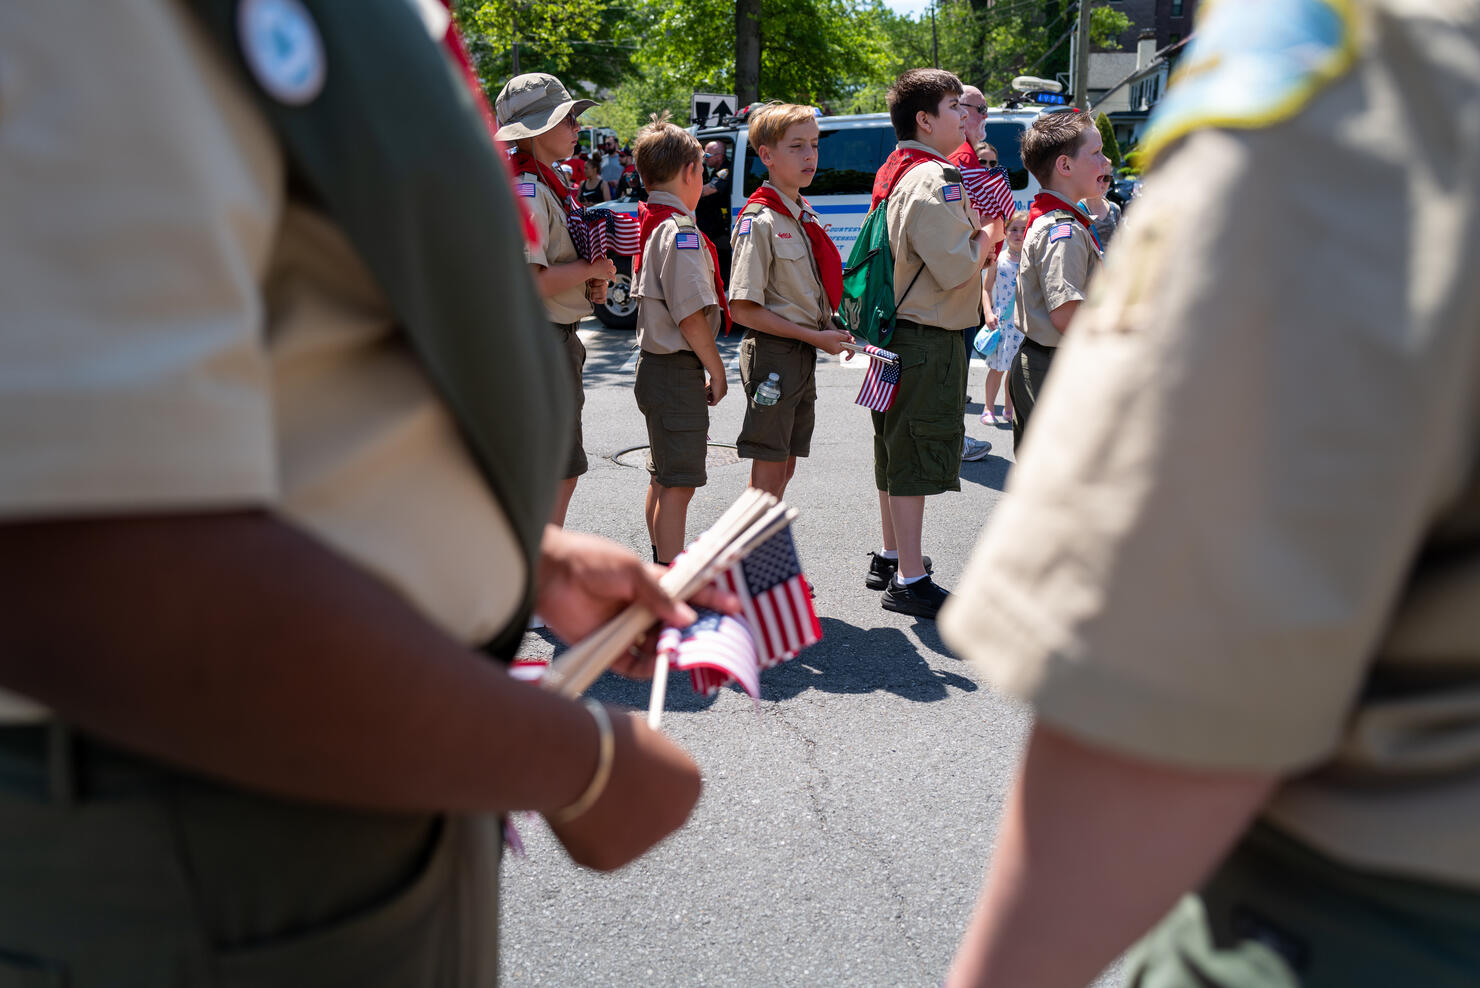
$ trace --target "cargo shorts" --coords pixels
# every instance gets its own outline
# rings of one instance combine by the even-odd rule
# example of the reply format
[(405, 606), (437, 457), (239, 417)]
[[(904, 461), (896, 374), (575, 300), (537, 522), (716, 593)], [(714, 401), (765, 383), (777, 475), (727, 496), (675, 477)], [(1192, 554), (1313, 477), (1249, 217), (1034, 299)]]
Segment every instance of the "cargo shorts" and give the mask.
[[(782, 462), (793, 456), (808, 456), (815, 422), (817, 352), (815, 347), (800, 341), (752, 331), (740, 345), (739, 364), (740, 376), (747, 403), (743, 425), (736, 445), (739, 456), (763, 461)], [(773, 372), (779, 375), (781, 396), (775, 405), (758, 405), (754, 400), (756, 389)]]
[(706, 465), (709, 417), (706, 396), (706, 376), (698, 356), (688, 349), (667, 354), (640, 353), (636, 364), (635, 397), (646, 422), (649, 441), (647, 468), (654, 481), (663, 487), (701, 487), (707, 483)]
[(949, 330), (900, 321), (886, 347), (900, 357), (900, 380), (892, 406), (885, 412), (873, 412), (875, 481), (877, 489), (896, 496), (926, 496), (960, 489), (959, 473), (965, 432), (964, 419), (967, 373), (966, 357), (960, 338), (962, 330)]
[(562, 342), (571, 369), (575, 400), (575, 411), (572, 444), (562, 479), (572, 479), (586, 473), (589, 467), (587, 455), (583, 447), (582, 413), (584, 404), (583, 369), (586, 358), (586, 349), (578, 335), (578, 323), (552, 325), (561, 334)]

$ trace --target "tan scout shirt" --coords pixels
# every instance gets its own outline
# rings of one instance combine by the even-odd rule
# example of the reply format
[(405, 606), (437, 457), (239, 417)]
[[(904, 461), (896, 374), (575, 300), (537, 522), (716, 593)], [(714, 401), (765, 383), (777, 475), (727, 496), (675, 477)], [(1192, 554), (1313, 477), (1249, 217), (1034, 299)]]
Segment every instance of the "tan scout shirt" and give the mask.
[(1016, 309), (1019, 327), (1027, 338), (1043, 346), (1057, 347), (1063, 336), (1053, 324), (1050, 315), (1053, 310), (1069, 302), (1082, 301), (1102, 261), (1101, 254), (1088, 230), (1074, 218), (1075, 214), (1085, 215), (1067, 202), (1062, 209), (1056, 209), (1037, 218), (1025, 235), (1017, 284)]
[[(467, 643), (482, 642), (502, 630), (517, 606), (525, 579), (513, 531), (477, 472), (450, 416), (396, 330), (389, 304), (338, 229), (314, 212), (285, 200), (281, 149), (236, 78), (184, 9), (174, 5), (101, 5), (89, 10), (89, 31), (72, 31), (65, 5), (29, 5), (22, 25), (10, 23), (13, 7), (0, 4), (0, 60), (29, 84), (8, 89), (0, 113), (0, 395), (0, 519), (265, 508), (281, 514), (391, 585), (447, 633)], [(0, 692), (0, 723), (46, 715), (37, 705)], [(98, 88), (76, 65), (95, 66), (110, 83)], [(132, 38), (126, 57), (110, 39)]]
[[(924, 144), (906, 140), (899, 147), (926, 151), (937, 159), (917, 165), (901, 178), (888, 199), (886, 218), (894, 259), (894, 281), (899, 318), (952, 331), (980, 325), (981, 317), (980, 247), (972, 238), (979, 224), (956, 168)], [(908, 287), (919, 271), (918, 281)]]
[[(1475, 157), (1431, 136), (1431, 122), (1469, 113), (1469, 89), (1407, 85), (1412, 79), (1480, 78), (1480, 26), (1450, 24), (1454, 3), (1405, 22), (1369, 18), (1358, 63), (1291, 120), (1265, 129), (1193, 132), (1152, 174), (1062, 352), (1034, 417), (1035, 447), (1021, 462), (941, 622), (943, 637), (999, 687), (1033, 701), (1043, 721), (1090, 743), (1139, 758), (1197, 768), (1280, 774), (1288, 780), (1267, 808), (1267, 817), (1340, 861), (1480, 889), (1480, 325), (1480, 180)], [(1320, 191), (1290, 178), (1320, 172)], [(1405, 62), (1379, 61), (1371, 52), (1401, 53)], [(1363, 202), (1362, 222), (1353, 225), (1350, 202)]]
[(684, 210), (684, 216), (671, 216), (657, 226), (645, 245), (634, 296), (639, 300), (637, 344), (647, 353), (664, 354), (693, 349), (683, 337), (678, 324), (685, 318), (703, 309), (712, 333), (718, 334), (723, 319), (719, 306), (721, 286), (715, 284), (713, 259), (701, 239), (694, 248), (676, 246), (676, 237), (680, 230), (698, 232), (692, 215), (674, 194), (654, 190), (648, 201)]
[[(759, 304), (782, 319), (810, 329), (821, 329), (828, 325), (831, 314), (808, 237), (802, 227), (804, 207), (777, 191), (789, 214), (783, 215), (757, 204), (748, 206), (740, 215), (731, 234), (733, 251), (729, 301), (746, 300)], [(804, 213), (816, 220), (816, 213), (808, 209)], [(766, 187), (776, 189), (767, 181)]]
[[(563, 207), (557, 196), (535, 174), (526, 172), (517, 175), (516, 186), (533, 183), (535, 195), (522, 197), (522, 201), (530, 207), (540, 239), (539, 247), (526, 244), (525, 254), (529, 264), (551, 267), (581, 260), (570, 236)], [(581, 282), (561, 293), (544, 299), (547, 314), (551, 322), (563, 325), (578, 322), (592, 314), (594, 310), (586, 295), (586, 282)]]

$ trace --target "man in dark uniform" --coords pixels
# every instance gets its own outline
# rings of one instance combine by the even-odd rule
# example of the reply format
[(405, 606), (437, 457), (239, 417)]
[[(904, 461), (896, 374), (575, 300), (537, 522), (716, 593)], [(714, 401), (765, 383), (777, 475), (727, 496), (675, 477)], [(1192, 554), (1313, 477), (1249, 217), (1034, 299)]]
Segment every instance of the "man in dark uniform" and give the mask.
[(726, 158), (726, 145), (718, 140), (707, 143), (704, 149), (705, 182), (699, 204), (695, 211), (696, 224), (715, 246), (718, 252), (721, 273), (727, 289), (729, 283), (732, 253), (730, 242), (730, 224), (732, 177)]

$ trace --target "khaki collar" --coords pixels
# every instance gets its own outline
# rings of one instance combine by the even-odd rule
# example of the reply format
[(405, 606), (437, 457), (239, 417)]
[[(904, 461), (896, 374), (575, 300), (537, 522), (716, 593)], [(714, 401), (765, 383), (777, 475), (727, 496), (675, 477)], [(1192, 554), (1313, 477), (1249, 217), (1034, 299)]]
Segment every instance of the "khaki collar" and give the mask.
[(654, 190), (649, 193), (649, 202), (671, 207), (677, 209), (685, 215), (693, 217), (693, 212), (689, 210), (678, 196), (672, 193), (660, 190)]
[(901, 149), (912, 149), (924, 152), (939, 160), (949, 163), (949, 159), (934, 149), (918, 141), (910, 140), (908, 141), (900, 141), (897, 146)]
[(813, 210), (805, 206), (783, 193), (768, 180), (763, 183), (763, 187), (771, 189), (786, 207), (788, 212), (795, 221), (802, 222), (804, 214), (809, 214), (816, 220), (819, 215)]

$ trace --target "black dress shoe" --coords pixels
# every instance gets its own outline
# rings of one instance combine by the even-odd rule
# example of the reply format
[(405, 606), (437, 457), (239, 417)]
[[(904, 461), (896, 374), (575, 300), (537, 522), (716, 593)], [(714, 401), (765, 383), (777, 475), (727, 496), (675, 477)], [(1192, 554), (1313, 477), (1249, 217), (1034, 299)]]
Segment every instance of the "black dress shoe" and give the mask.
[[(898, 568), (898, 563), (896, 559), (887, 559), (875, 553), (870, 552), (871, 560), (865, 582), (866, 589), (878, 591), (886, 588), (890, 583)], [(933, 572), (932, 559), (928, 556), (923, 556), (922, 560), (927, 575)]]
[(935, 585), (929, 575), (903, 587), (892, 581), (884, 591), (881, 602), (883, 609), (923, 618), (935, 619), (941, 607), (950, 596), (949, 592)]

